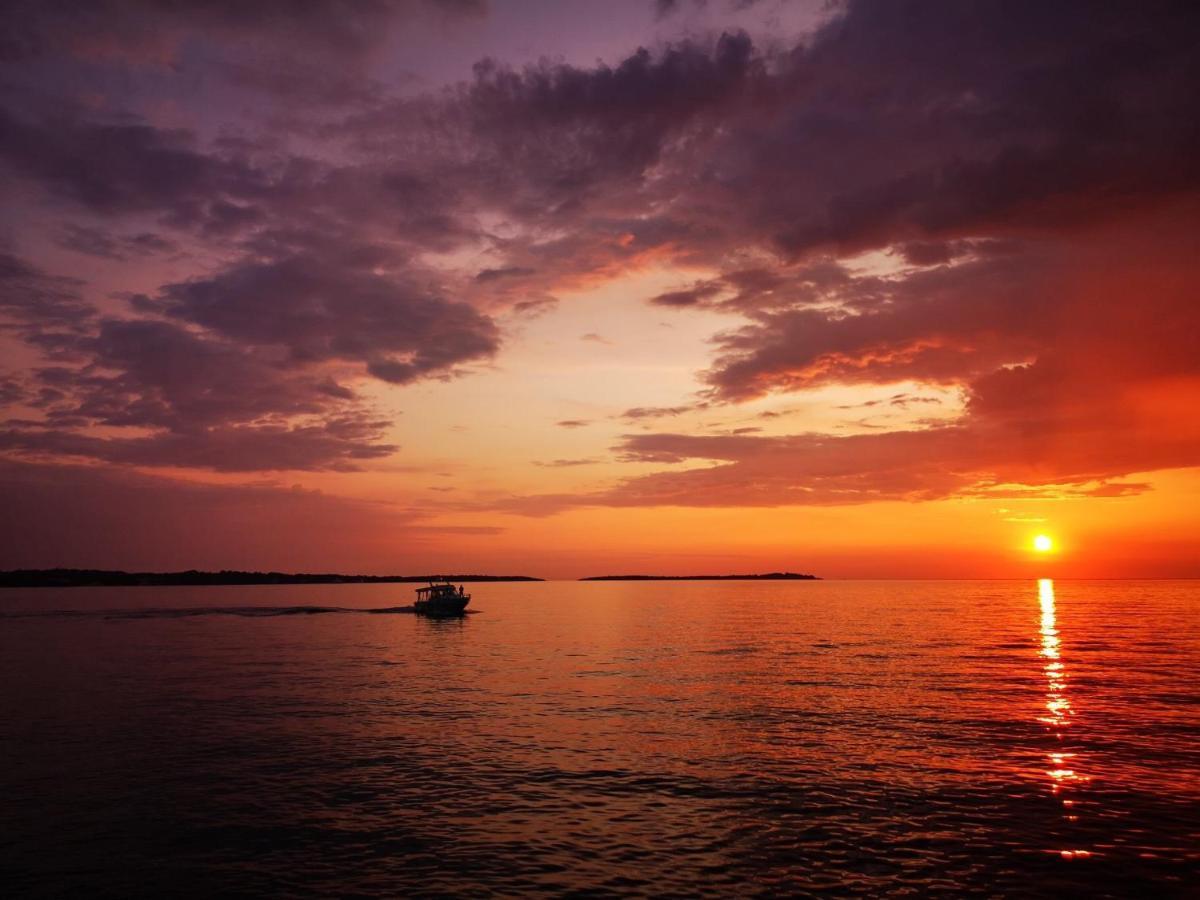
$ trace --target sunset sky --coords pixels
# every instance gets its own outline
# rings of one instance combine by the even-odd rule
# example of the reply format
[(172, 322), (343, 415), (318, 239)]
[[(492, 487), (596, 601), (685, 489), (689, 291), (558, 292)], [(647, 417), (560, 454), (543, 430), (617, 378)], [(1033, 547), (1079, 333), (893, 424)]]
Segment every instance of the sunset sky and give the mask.
[[(383, 573), (499, 572), (561, 577), (624, 572), (806, 571), (829, 577), (1200, 576), (1200, 7), (1193, 3), (934, 2), (336, 0), (180, 3), (169, 0), (20, 0), (4, 3), (0, 47), (0, 568), (65, 566), (133, 569), (232, 568)], [(1035, 534), (1054, 537), (1051, 554), (1032, 552)]]

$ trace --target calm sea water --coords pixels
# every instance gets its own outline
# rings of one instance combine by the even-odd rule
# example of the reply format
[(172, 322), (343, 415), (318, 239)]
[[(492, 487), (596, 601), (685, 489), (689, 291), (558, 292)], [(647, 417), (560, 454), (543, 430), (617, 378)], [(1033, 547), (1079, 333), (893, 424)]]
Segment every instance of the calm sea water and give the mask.
[(1200, 897), (1200, 582), (1015, 582), (566, 583), (475, 585), (474, 614), (461, 621), (429, 621), (408, 614), (301, 613), (295, 607), (390, 607), (410, 601), (410, 585), (35, 590), (0, 592), (0, 866), (8, 895), (382, 896), (555, 894), (752, 895), (787, 893)]

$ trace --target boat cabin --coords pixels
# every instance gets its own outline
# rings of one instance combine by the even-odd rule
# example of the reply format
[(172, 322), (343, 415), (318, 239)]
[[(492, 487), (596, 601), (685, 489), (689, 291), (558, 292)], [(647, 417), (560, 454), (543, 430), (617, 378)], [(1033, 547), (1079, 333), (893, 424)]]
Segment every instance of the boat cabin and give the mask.
[(447, 583), (432, 583), (427, 587), (418, 588), (416, 591), (419, 600), (433, 600), (445, 598), (462, 597), (464, 594), (464, 589), (461, 585), (456, 588), (453, 584)]

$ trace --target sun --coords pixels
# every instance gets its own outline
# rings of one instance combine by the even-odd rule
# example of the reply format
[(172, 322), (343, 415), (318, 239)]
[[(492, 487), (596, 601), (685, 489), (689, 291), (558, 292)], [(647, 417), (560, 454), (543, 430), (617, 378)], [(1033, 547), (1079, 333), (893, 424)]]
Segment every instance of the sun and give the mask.
[(1033, 539), (1033, 546), (1036, 551), (1040, 553), (1047, 553), (1053, 549), (1053, 541), (1048, 535), (1040, 534)]

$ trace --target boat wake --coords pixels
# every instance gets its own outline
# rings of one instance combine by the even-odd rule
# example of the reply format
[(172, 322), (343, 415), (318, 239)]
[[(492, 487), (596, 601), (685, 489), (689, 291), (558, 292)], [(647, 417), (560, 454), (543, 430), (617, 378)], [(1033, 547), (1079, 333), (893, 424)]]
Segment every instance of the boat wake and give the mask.
[(170, 619), (212, 616), (236, 616), (250, 618), (269, 618), (285, 616), (301, 616), (327, 614), (410, 614), (415, 612), (414, 606), (409, 605), (380, 608), (357, 608), (320, 606), (234, 607), (150, 608), (122, 610), (59, 610), (6, 612), (0, 613), (0, 619), (45, 618), (155, 619)]

